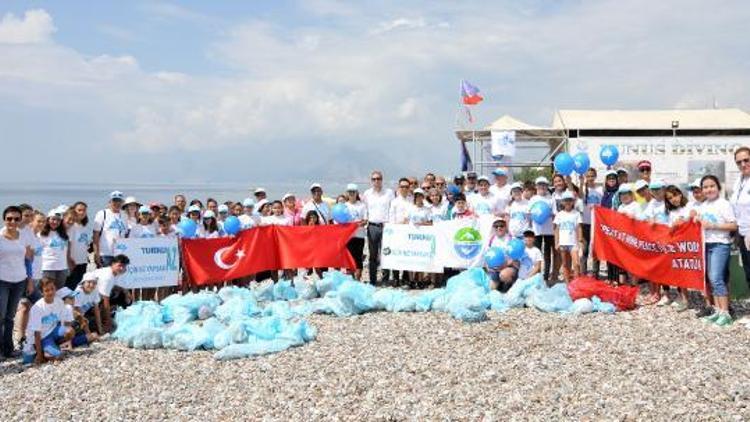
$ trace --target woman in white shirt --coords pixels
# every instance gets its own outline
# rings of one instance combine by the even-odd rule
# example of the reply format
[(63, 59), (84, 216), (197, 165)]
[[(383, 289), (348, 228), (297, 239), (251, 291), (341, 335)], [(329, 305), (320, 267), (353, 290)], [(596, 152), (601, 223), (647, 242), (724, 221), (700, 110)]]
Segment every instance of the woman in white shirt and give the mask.
[(408, 223), (415, 225), (431, 225), (432, 223), (430, 208), (425, 203), (425, 192), (420, 188), (416, 188), (413, 193), (413, 203), (408, 212)]
[(738, 236), (737, 241), (739, 248), (746, 280), (749, 288), (750, 286), (750, 148), (742, 146), (735, 151), (734, 158), (740, 174), (735, 183), (730, 198), (730, 202), (733, 207), (738, 226)]
[(263, 226), (275, 225), (278, 226), (287, 226), (292, 225), (290, 220), (285, 216), (284, 211), (283, 202), (277, 200), (277, 201), (270, 202), (264, 207), (260, 207), (265, 209), (264, 214), (260, 218), (260, 225)]
[(442, 192), (437, 188), (431, 188), (428, 192), (427, 200), (430, 210), (430, 214), (433, 222), (442, 221), (446, 219), (446, 215), (448, 206), (448, 201), (444, 199)]
[(69, 274), (69, 264), (72, 260), (71, 259), (68, 235), (63, 225), (61, 217), (55, 209), (48, 213), (45, 225), (38, 237), (42, 245), (42, 268), (43, 278), (49, 278), (54, 280), (57, 289), (63, 288)]
[(219, 238), (224, 236), (223, 232), (220, 228), (215, 214), (212, 210), (208, 210), (203, 213), (202, 219), (202, 226), (203, 230), (201, 232), (202, 236), (201, 237), (206, 239)]
[(701, 180), (701, 187), (705, 198), (697, 210), (698, 215), (695, 219), (703, 225), (706, 254), (706, 272), (711, 289), (706, 288), (707, 314), (713, 306), (713, 312), (709, 315), (704, 317), (704, 320), (719, 326), (726, 326), (732, 324), (732, 318), (729, 313), (728, 280), (724, 279), (728, 268), (731, 240), (731, 232), (737, 230), (737, 225), (734, 213), (730, 203), (721, 196), (721, 185), (717, 177), (710, 175), (706, 175)]
[(367, 212), (367, 207), (360, 199), (357, 184), (352, 183), (347, 185), (346, 194), (346, 206), (351, 216), (351, 222), (359, 225), (357, 230), (347, 244), (347, 248), (354, 259), (356, 264), (354, 276), (355, 280), (360, 280), (362, 272), (363, 264), (365, 237), (365, 228), (368, 219)]
[(86, 271), (89, 259), (89, 252), (93, 238), (93, 226), (89, 221), (87, 214), (87, 204), (80, 201), (74, 204), (72, 208), (67, 211), (66, 218), (72, 218), (73, 224), (67, 228), (70, 241), (71, 255), (73, 268), (66, 282), (66, 286), (72, 290), (77, 287)]
[(5, 225), (0, 231), (0, 353), (5, 357), (11, 357), (14, 351), (13, 340), (13, 333), (14, 321), (17, 308), (25, 288), (28, 295), (34, 291), (33, 284), (26, 271), (25, 259), (31, 256), (30, 248), (26, 246), (27, 240), (21, 238), (20, 227), (22, 213), (20, 208), (11, 205), (3, 211), (3, 218)]
[(130, 228), (127, 238), (155, 238), (158, 233), (158, 228), (152, 218), (152, 214), (150, 208), (146, 206), (141, 206), (138, 211), (138, 220), (136, 224), (130, 226)]

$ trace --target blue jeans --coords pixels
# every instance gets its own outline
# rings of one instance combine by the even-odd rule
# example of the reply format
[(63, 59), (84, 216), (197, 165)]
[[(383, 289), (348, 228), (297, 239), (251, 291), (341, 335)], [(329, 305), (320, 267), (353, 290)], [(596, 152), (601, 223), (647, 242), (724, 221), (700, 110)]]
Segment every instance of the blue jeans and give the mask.
[(728, 268), (730, 253), (730, 244), (718, 243), (706, 243), (706, 271), (711, 287), (711, 292), (713, 296), (726, 297), (728, 294), (727, 281), (725, 277)]
[(0, 281), (0, 351), (3, 355), (8, 356), (12, 354), (14, 350), (13, 342), (12, 338), (13, 334), (14, 320), (17, 308), (26, 286), (25, 280), (17, 282)]

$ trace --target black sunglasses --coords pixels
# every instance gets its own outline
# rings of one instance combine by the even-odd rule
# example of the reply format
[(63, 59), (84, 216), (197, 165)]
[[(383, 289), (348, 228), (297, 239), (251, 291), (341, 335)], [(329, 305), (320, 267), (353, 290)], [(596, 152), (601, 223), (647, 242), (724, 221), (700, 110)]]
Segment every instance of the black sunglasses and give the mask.
[(7, 222), (19, 222), (21, 221), (21, 217), (6, 217), (5, 220)]
[(641, 171), (639, 172), (651, 172), (651, 168), (643, 168), (639, 170)]
[(744, 159), (738, 160), (737, 159), (736, 164), (738, 167), (744, 164), (750, 163), (750, 158), (746, 158)]
[(372, 177), (371, 180), (373, 181), (377, 181), (382, 180), (382, 177)]

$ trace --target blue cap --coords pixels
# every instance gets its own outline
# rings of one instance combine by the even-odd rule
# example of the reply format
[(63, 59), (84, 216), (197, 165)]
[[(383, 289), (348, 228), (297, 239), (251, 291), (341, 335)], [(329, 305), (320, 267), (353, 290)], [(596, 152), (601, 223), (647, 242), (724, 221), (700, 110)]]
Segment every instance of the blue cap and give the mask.
[(632, 193), (632, 185), (629, 183), (624, 183), (620, 185), (618, 189), (618, 193)]
[(198, 212), (199, 213), (201, 212), (201, 208), (200, 207), (196, 205), (191, 205), (193, 206), (189, 206), (187, 210), (188, 213)]
[(493, 175), (498, 176), (507, 176), (507, 172), (505, 169), (501, 168), (496, 168), (492, 173)]
[(561, 196), (561, 200), (574, 200), (575, 198), (572, 192), (566, 190)]
[(453, 195), (459, 194), (460, 193), (460, 189), (455, 185), (449, 185), (448, 188), (448, 192)]
[(663, 181), (659, 180), (655, 181), (653, 181), (649, 184), (649, 188), (655, 190), (661, 189), (665, 186)]
[(147, 206), (143, 205), (145, 206), (141, 206), (138, 211), (141, 214), (149, 214), (151, 213), (151, 209)]

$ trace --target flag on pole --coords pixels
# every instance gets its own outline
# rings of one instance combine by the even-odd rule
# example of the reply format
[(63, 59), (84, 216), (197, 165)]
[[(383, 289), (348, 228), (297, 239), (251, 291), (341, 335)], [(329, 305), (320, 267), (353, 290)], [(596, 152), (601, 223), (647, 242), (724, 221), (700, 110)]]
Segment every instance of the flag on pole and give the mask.
[(479, 88), (465, 80), (461, 80), (460, 92), (461, 94), (463, 104), (468, 105), (475, 105), (481, 102), (484, 98), (480, 94)]

